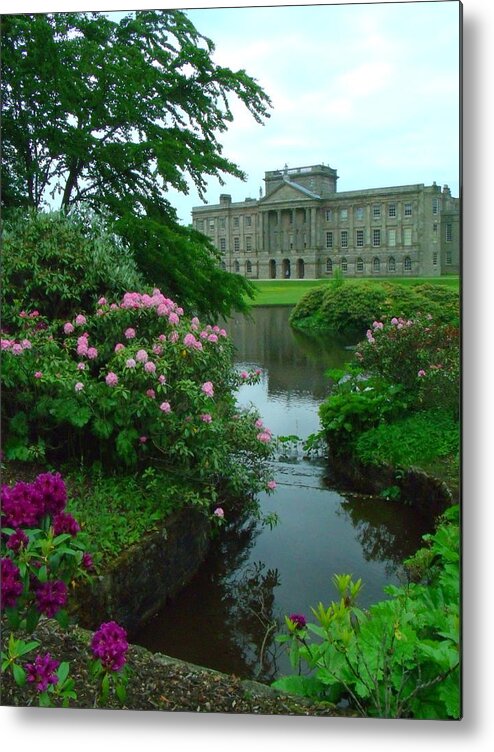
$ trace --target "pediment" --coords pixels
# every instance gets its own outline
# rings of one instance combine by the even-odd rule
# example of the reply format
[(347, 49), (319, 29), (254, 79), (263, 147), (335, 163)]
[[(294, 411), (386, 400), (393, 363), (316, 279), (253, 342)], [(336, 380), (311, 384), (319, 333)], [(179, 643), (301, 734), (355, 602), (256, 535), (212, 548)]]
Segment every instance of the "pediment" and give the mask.
[(304, 201), (310, 202), (319, 197), (317, 196), (301, 186), (299, 186), (295, 183), (284, 182), (284, 183), (280, 185), (271, 193), (260, 200), (263, 204), (283, 202), (296, 200), (297, 202)]

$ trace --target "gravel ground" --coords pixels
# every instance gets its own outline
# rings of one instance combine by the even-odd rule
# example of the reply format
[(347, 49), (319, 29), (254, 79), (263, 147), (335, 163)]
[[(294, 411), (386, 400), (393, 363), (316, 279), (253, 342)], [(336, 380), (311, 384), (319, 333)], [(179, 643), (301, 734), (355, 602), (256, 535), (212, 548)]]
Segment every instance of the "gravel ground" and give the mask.
[[(355, 714), (324, 704), (318, 704), (276, 692), (265, 685), (221, 673), (150, 652), (139, 646), (130, 645), (127, 662), (131, 671), (127, 687), (127, 698), (123, 706), (111, 695), (105, 707), (114, 709), (274, 715), (327, 716), (351, 716)], [(95, 703), (96, 688), (88, 673), (89, 645), (91, 633), (75, 626), (62, 631), (54, 620), (41, 621), (31, 638), (40, 640), (43, 650), (60, 660), (70, 661), (70, 675), (75, 681), (78, 698), (72, 702), (71, 707), (84, 708), (99, 707)], [(8, 706), (24, 706), (31, 703), (26, 699), (33, 695), (31, 691), (17, 687), (9, 673), (2, 676), (1, 704)], [(4, 645), (8, 637), (8, 630), (2, 629), (2, 641)]]

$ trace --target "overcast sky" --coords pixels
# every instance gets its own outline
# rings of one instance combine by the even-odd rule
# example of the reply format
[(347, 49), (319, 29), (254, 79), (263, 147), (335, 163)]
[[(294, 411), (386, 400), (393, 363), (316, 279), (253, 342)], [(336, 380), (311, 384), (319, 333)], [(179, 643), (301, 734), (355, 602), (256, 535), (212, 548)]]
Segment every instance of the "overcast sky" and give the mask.
[[(224, 187), (211, 179), (206, 197), (209, 203), (217, 203), (220, 192), (231, 193), (234, 201), (258, 197), (265, 170), (325, 163), (338, 170), (338, 191), (417, 183), (449, 185), (455, 197), (459, 195), (459, 5), (456, 0), (425, 2), (279, 7), (210, 8), (186, 11), (198, 30), (216, 44), (215, 61), (234, 70), (243, 68), (262, 85), (274, 105), (266, 125), (260, 126), (240, 103), (234, 107), (235, 119), (228, 132), (220, 136), (225, 156), (235, 161), (248, 176), (247, 182), (228, 178)], [(192, 186), (188, 197), (170, 193), (170, 199), (183, 223), (189, 223), (191, 208), (202, 203)]]

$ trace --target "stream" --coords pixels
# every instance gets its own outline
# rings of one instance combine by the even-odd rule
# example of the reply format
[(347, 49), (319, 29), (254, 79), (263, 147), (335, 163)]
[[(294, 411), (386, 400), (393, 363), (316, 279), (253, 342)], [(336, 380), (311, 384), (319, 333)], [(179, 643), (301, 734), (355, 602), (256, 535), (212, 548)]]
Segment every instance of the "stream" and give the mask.
[(336, 339), (313, 339), (293, 331), (288, 324), (289, 306), (254, 308), (250, 320), (240, 315), (228, 322), (227, 329), (236, 347), (236, 365), (239, 370), (257, 368), (263, 370), (259, 384), (240, 386), (237, 399), (241, 407), (253, 403), (274, 435), (297, 435), (301, 441), (291, 443), (272, 461), (272, 476), (278, 484), (274, 494), (259, 494), (262, 514), (276, 513), (280, 521), (273, 528), (251, 518), (224, 530), (219, 540), (214, 543), (203, 566), (187, 587), (148, 622), (132, 640), (148, 649), (238, 676), (268, 682), (291, 671), (287, 655), (274, 638), (283, 630), (284, 614), (301, 613), (311, 620), (311, 609), (321, 601), (326, 605), (338, 596), (331, 580), (335, 573), (348, 573), (365, 583), (358, 602), (362, 608), (386, 597), (383, 586), (404, 581), (403, 560), (420, 548), (422, 535), (433, 530), (433, 522), (402, 503), (361, 497), (331, 488), (326, 476), (328, 464), (327, 457), (304, 458), (303, 440), (319, 429), (318, 408), (328, 393), (331, 383), (325, 373), (330, 368), (341, 368), (351, 358), (354, 343)]

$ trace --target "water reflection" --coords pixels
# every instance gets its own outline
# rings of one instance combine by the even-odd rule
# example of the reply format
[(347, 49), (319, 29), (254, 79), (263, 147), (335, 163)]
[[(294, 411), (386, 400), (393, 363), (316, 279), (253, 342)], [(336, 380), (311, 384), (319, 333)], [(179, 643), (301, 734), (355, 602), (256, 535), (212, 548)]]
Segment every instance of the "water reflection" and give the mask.
[[(281, 523), (272, 530), (251, 519), (229, 525), (190, 585), (161, 611), (133, 640), (151, 649), (239, 676), (269, 681), (291, 670), (288, 658), (273, 638), (283, 627), (284, 615), (296, 612), (311, 615), (310, 608), (319, 602), (328, 603), (337, 596), (330, 579), (336, 573), (348, 573), (364, 582), (360, 605), (364, 608), (384, 597), (383, 586), (404, 580), (402, 561), (421, 545), (421, 535), (432, 530), (434, 523), (403, 504), (349, 497), (328, 487), (325, 477), (326, 463), (303, 460), (299, 444), (277, 456), (271, 471), (278, 485), (275, 495), (260, 494), (259, 501), (264, 514), (277, 513)], [(289, 308), (256, 308), (250, 320), (239, 316), (227, 324), (236, 346), (238, 368), (260, 367), (263, 373), (259, 384), (239, 388), (238, 402), (242, 405), (254, 404), (275, 435), (298, 435), (302, 440), (319, 429), (318, 408), (331, 386), (324, 372), (329, 368), (341, 368), (351, 357), (350, 343), (339, 340), (314, 340), (293, 332), (288, 325)]]

